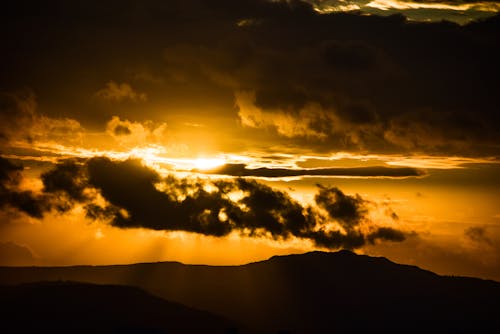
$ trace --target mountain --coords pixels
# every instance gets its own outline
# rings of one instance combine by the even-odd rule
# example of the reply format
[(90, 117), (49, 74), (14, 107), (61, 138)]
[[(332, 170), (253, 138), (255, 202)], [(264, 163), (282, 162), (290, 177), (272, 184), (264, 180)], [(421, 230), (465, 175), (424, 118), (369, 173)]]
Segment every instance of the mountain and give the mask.
[(277, 256), (265, 261), (239, 266), (219, 266), (189, 265), (173, 262), (149, 263), (129, 265), (101, 266), (0, 268), (0, 284), (12, 284), (45, 280), (66, 280), (108, 284), (118, 284), (140, 287), (157, 296), (195, 308), (208, 311), (263, 330), (270, 333), (281, 331), (293, 333), (362, 333), (366, 332), (403, 333), (482, 333), (500, 332), (500, 283), (472, 278), (442, 276), (411, 266), (396, 264), (386, 259), (355, 254), (347, 250), (333, 253), (313, 252), (299, 255)]
[(68, 282), (42, 282), (10, 286), (0, 286), (0, 303), (3, 307), (0, 326), (2, 333), (170, 333), (234, 333), (237, 325), (227, 319), (160, 299), (134, 287)]

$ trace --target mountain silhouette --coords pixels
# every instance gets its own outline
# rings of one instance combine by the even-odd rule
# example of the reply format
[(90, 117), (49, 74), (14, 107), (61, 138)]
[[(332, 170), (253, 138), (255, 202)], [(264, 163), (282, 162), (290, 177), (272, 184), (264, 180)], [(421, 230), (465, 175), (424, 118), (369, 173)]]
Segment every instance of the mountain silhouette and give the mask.
[(176, 303), (168, 302), (143, 291), (139, 288), (111, 285), (96, 285), (87, 283), (67, 282), (41, 282), (10, 286), (0, 286), (0, 301), (2, 306), (1, 333), (33, 333), (37, 332), (46, 333), (215, 333), (219, 334), (240, 332), (235, 323), (224, 318), (202, 311), (192, 309)]
[(368, 331), (379, 333), (485, 333), (500, 332), (500, 283), (473, 278), (441, 276), (414, 266), (400, 265), (383, 258), (355, 254), (349, 251), (332, 252), (313, 252), (299, 255), (277, 256), (265, 261), (239, 266), (221, 266), (187, 265), (175, 262), (146, 263), (130, 265), (58, 267), (49, 268), (35, 267), (26, 268), (0, 267), (0, 284), (12, 284), (42, 280), (66, 280), (90, 282), (104, 284), (118, 284), (140, 287), (157, 296), (198, 309), (205, 310), (271, 333), (364, 333)]

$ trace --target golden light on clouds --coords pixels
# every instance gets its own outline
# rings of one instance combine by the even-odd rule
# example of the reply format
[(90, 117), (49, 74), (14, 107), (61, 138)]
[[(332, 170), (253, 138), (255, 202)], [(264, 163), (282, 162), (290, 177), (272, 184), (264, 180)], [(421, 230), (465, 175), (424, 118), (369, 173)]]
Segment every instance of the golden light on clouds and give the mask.
[(461, 24), (465, 24), (475, 19), (494, 15), (500, 11), (500, 5), (495, 1), (487, 0), (483, 1), (425, 0), (306, 0), (312, 4), (314, 9), (320, 13), (334, 13), (352, 11), (357, 11), (368, 14), (386, 15), (399, 14), (405, 15), (409, 20), (418, 21), (434, 21), (447, 20)]
[(366, 4), (367, 7), (377, 8), (382, 10), (397, 9), (403, 10), (406, 9), (437, 9), (459, 11), (465, 11), (471, 9), (475, 9), (493, 12), (498, 12), (500, 9), (500, 5), (493, 1), (480, 1), (468, 3), (460, 3), (456, 4), (444, 1), (442, 2), (429, 2), (390, 0), (373, 0)]

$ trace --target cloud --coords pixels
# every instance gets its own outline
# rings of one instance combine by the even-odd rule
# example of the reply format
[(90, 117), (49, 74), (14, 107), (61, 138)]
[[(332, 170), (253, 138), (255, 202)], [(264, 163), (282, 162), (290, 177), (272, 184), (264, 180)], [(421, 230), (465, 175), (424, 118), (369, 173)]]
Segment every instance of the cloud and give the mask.
[(113, 81), (109, 81), (104, 88), (96, 92), (95, 96), (101, 99), (110, 101), (121, 102), (127, 100), (134, 102), (143, 102), (147, 101), (147, 95), (144, 93), (135, 91), (128, 83), (117, 83)]
[(498, 2), (490, 0), (306, 0), (311, 3), (318, 12), (327, 13), (333, 12), (352, 11), (354, 10), (372, 14), (385, 15), (403, 14), (412, 20), (419, 21), (436, 21), (447, 20), (464, 24), (474, 19), (487, 17), (493, 15), (499, 11), (500, 7)]
[[(219, 237), (235, 232), (248, 237), (260, 237), (282, 240), (293, 238), (309, 240), (317, 246), (331, 249), (342, 248), (357, 248), (380, 241), (404, 241), (406, 233), (395, 228), (380, 226), (370, 221), (366, 216), (369, 204), (358, 195), (352, 196), (347, 195), (337, 188), (320, 186), (315, 205), (305, 206), (294, 200), (287, 194), (252, 180), (241, 179), (212, 181), (193, 179), (181, 179), (171, 176), (163, 177), (137, 160), (115, 161), (105, 158), (94, 158), (86, 160), (64, 160), (54, 168), (42, 174), (43, 194), (25, 193), (38, 211), (28, 210), (22, 206), (10, 204), (11, 206), (36, 218), (40, 218), (47, 212), (54, 210), (62, 213), (70, 210), (76, 205), (82, 205), (89, 219), (106, 221), (119, 228), (141, 227), (154, 230), (171, 231), (184, 231)], [(5, 170), (17, 172), (20, 168), (7, 163)], [(8, 189), (9, 197), (18, 192)]]
[(55, 193), (62, 192), (68, 196), (70, 200), (81, 201), (79, 202), (89, 199), (85, 192), (87, 186), (84, 173), (81, 167), (81, 164), (74, 160), (66, 160), (58, 164), (58, 168), (49, 170), (41, 175), (45, 193)]
[(19, 183), (20, 174), (18, 173), (24, 168), (14, 164), (8, 160), (0, 156), (0, 184), (1, 189), (5, 188), (9, 185), (15, 185)]
[(19, 136), (19, 132), (21, 132), (25, 124), (33, 124), (35, 116), (33, 115), (36, 108), (36, 103), (34, 95), (28, 91), (26, 92), (16, 94), (12, 93), (2, 93), (0, 96), (0, 106), (1, 110), (0, 115), (0, 140), (7, 141), (15, 136)]
[(21, 172), (24, 168), (21, 166), (15, 165), (8, 160), (0, 156), (0, 208), (4, 207), (16, 209), (26, 213), (31, 216), (37, 218), (41, 218), (47, 209), (46, 201), (42, 197), (38, 196), (31, 191), (19, 189), (19, 185), (22, 177)]
[[(247, 16), (260, 23), (249, 27), (234, 27), (220, 43), (200, 46), (184, 43), (182, 48), (168, 48), (168, 61), (178, 74), (191, 81), (211, 79), (214, 84), (232, 89), (240, 122), (245, 127), (265, 131), (267, 135), (275, 133), (274, 141), (328, 151), (336, 150), (390, 152), (417, 152), (478, 155), (493, 155), (497, 153), (496, 102), (488, 92), (494, 90), (495, 78), (498, 68), (493, 55), (499, 55), (499, 48), (495, 38), (498, 21), (494, 18), (461, 26), (443, 22), (415, 24), (401, 16), (381, 17), (352, 14), (318, 14), (306, 7), (296, 6), (292, 15), (281, 7)], [(307, 33), (295, 30), (297, 25), (308, 27)], [(429, 40), (440, 40), (444, 43), (428, 43)], [(324, 31), (336, 31), (334, 37)]]
[(81, 141), (84, 131), (79, 122), (73, 119), (67, 118), (52, 118), (42, 114), (37, 111), (37, 102), (34, 93), (30, 90), (14, 92), (6, 92), (0, 93), (0, 145), (4, 147), (22, 145), (29, 146), (37, 142), (50, 142), (55, 143), (63, 140), (69, 143), (77, 143)]
[[(253, 70), (236, 72), (234, 81), (246, 86), (252, 86), (252, 90), (244, 94), (239, 92), (234, 95), (242, 125), (255, 128), (274, 129), (278, 135), (294, 139), (301, 145), (352, 150), (361, 149), (384, 151), (473, 152), (475, 147), (487, 154), (487, 147), (493, 150), (494, 142), (492, 135), (498, 132), (488, 122), (496, 118), (491, 111), (495, 102), (471, 86), (467, 88), (457, 86), (458, 79), (451, 68), (461, 68), (461, 74), (474, 76), (470, 65), (456, 58), (458, 54), (468, 58), (463, 49), (457, 49), (458, 45), (474, 44), (469, 46), (481, 54), (469, 55), (477, 59), (476, 65), (491, 58), (486, 52), (498, 52), (498, 46), (475, 44), (466, 37), (467, 32), (480, 33), (471, 26), (461, 27), (446, 26), (438, 23), (412, 27), (403, 20), (374, 18), (372, 22), (360, 18), (361, 30), (331, 39), (317, 39), (314, 44), (302, 44), (298, 36), (296, 53), (290, 54), (286, 49), (267, 45), (267, 53), (261, 56), (257, 64), (249, 62), (248, 66)], [(453, 38), (458, 42), (443, 48), (439, 45), (425, 46), (436, 51), (417, 60), (418, 46), (429, 37), (425, 27), (443, 36), (444, 41)], [(398, 41), (406, 40), (413, 51), (401, 52), (396, 42), (378, 40), (366, 32), (372, 30), (384, 34), (393, 34)], [(337, 16), (331, 16), (331, 29), (337, 31), (352, 31), (348, 22), (356, 16), (347, 17), (343, 24)], [(489, 87), (493, 82), (485, 69), (485, 76), (480, 85)], [(482, 106), (481, 118), (476, 116), (473, 105)], [(431, 87), (439, 82), (440, 94), (432, 93)], [(276, 59), (287, 59), (277, 64)], [(485, 144), (482, 148), (477, 147), (479, 143)], [(283, 28), (272, 27), (277, 30), (287, 30)], [(424, 79), (423, 73), (429, 74)]]
[(255, 106), (255, 92), (238, 92), (235, 97), (238, 110), (238, 115), (243, 126), (258, 128), (272, 127), (281, 135), (287, 137), (310, 137), (320, 139), (327, 137), (333, 125), (334, 119), (329, 115), (316, 106), (308, 106), (301, 110), (297, 114), (293, 112), (289, 113), (279, 110), (262, 110)]
[(411, 9), (430, 8), (454, 11), (465, 11), (474, 8), (485, 11), (495, 12), (499, 9), (497, 1), (479, 0), (406, 0), (374, 0), (367, 3), (368, 6), (385, 10), (392, 9)]
[[(99, 3), (93, 0), (80, 4), (57, 2), (45, 7), (26, 7), (12, 2), (2, 21), (7, 53), (2, 54), (0, 85), (12, 91), (27, 84), (44, 99), (44, 112), (52, 113), (52, 119), (63, 111), (96, 126), (118, 113), (107, 103), (92, 103), (86, 100), (104, 83), (108, 82), (98, 96), (119, 103), (122, 120), (139, 114), (146, 119), (164, 120), (166, 113), (181, 122), (195, 123), (213, 118), (215, 123), (234, 124), (235, 117), (244, 128), (219, 132), (208, 121), (207, 132), (214, 130), (214, 136), (236, 135), (234, 142), (259, 143), (324, 152), (346, 151), (405, 154), (495, 156), (499, 154), (498, 101), (495, 97), (499, 72), (499, 15), (462, 26), (448, 22), (417, 22), (408, 20), (402, 15), (378, 16), (352, 12), (319, 13), (310, 2), (249, 0), (238, 1), (216, 0), (209, 3), (186, 0), (160, 1), (150, 0), (137, 4)], [(140, 80), (130, 70), (142, 67), (159, 79), (154, 82)], [(115, 129), (114, 134), (126, 138), (130, 127), (123, 125)], [(342, 1), (314, 1), (315, 5), (332, 3), (339, 6)], [(38, 29), (34, 30), (24, 23), (27, 16)], [(147, 99), (154, 108), (144, 108), (140, 102)], [(53, 48), (43, 47), (44, 40), (52, 40)], [(367, 7), (367, 1), (345, 1)], [(59, 54), (68, 55), (63, 63), (57, 61)], [(81, 80), (83, 73), (95, 73), (85, 80)], [(422, 20), (432, 19), (420, 10)]]
[(313, 205), (303, 205), (291, 198), (288, 194), (252, 180), (240, 178), (232, 180), (208, 180), (177, 178), (171, 175), (163, 177), (137, 160), (114, 161), (104, 157), (83, 160), (64, 160), (42, 175), (43, 193), (33, 197), (33, 201), (44, 204), (45, 212), (52, 210), (66, 212), (76, 205), (83, 205), (89, 219), (106, 221), (119, 228), (144, 228), (163, 231), (183, 231), (219, 237), (235, 232), (247, 237), (259, 237), (283, 240), (294, 238), (308, 240), (317, 246), (333, 249), (338, 248), (360, 248), (368, 242), (404, 240), (405, 232), (376, 224), (365, 216), (369, 209), (366, 201), (358, 195), (352, 196), (345, 194), (338, 188), (320, 186)]
[(339, 189), (335, 187), (325, 187), (318, 185), (320, 191), (315, 197), (316, 203), (322, 208), (327, 211), (330, 217), (340, 222), (341, 225), (347, 230), (351, 230), (361, 222), (365, 215), (367, 210), (365, 206), (365, 202), (359, 195), (351, 196), (346, 195)]
[(274, 178), (281, 177), (310, 176), (342, 176), (365, 177), (416, 177), (425, 175), (425, 171), (415, 168), (405, 167), (399, 168), (379, 166), (335, 168), (320, 168), (300, 169), (278, 168), (270, 168), (266, 167), (256, 168), (249, 168), (244, 164), (227, 164), (210, 170), (202, 171), (197, 171), (202, 173), (211, 174), (226, 175), (242, 177), (246, 176)]
[(489, 238), (487, 232), (485, 228), (480, 226), (474, 226), (467, 229), (466, 229), (464, 233), (466, 237), (472, 241), (480, 244), (484, 244), (492, 246), (493, 245), (493, 241)]
[(400, 242), (405, 240), (407, 236), (406, 235), (406, 234), (399, 230), (389, 227), (380, 227), (380, 228), (376, 230), (376, 231), (369, 234), (367, 238), (370, 243), (374, 243), (377, 239), (394, 241), (395, 242)]
[(167, 124), (163, 122), (157, 124), (151, 121), (135, 122), (120, 118), (119, 116), (113, 116), (111, 120), (106, 125), (106, 131), (111, 136), (121, 145), (127, 147), (143, 146), (147, 144), (158, 144), (165, 143), (168, 135)]

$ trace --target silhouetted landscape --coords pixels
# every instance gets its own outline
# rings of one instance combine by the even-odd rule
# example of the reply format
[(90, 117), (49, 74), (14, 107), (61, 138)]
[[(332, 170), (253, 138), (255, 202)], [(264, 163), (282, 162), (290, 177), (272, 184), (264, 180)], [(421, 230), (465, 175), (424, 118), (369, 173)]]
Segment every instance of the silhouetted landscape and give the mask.
[(50, 333), (377, 334), (500, 333), (500, 0), (43, 0), (3, 1), (0, 16), (0, 304), (0, 333)]
[[(98, 329), (131, 330), (176, 333), (196, 332), (241, 333), (249, 331), (267, 333), (362, 333), (366, 332), (405, 333), (491, 333), (500, 330), (500, 283), (473, 278), (441, 276), (417, 267), (397, 264), (386, 259), (355, 254), (349, 251), (340, 251), (335, 253), (313, 252), (299, 255), (277, 256), (265, 261), (239, 266), (186, 265), (174, 262), (147, 263), (130, 265), (55, 267), (0, 267), (0, 283), (4, 285), (1, 298), (6, 317), (13, 324), (21, 323), (28, 331), (35, 328), (39, 331), (67, 326), (73, 331), (77, 329), (94, 332)], [(65, 283), (60, 281), (77, 281), (104, 285)], [(55, 281), (59, 283), (26, 284), (38, 281)], [(24, 322), (25, 317), (35, 321)], [(113, 286), (109, 285), (127, 285), (133, 287)], [(195, 311), (190, 308), (208, 312)]]
[(155, 297), (137, 288), (121, 286), (105, 285), (98, 285), (70, 282), (41, 282), (18, 285), (10, 287), (4, 286), (0, 288), (0, 299), (3, 305), (2, 322), (2, 333), (36, 332), (49, 333), (233, 333), (237, 327), (235, 323), (221, 317), (215, 316), (209, 313), (196, 310)]

